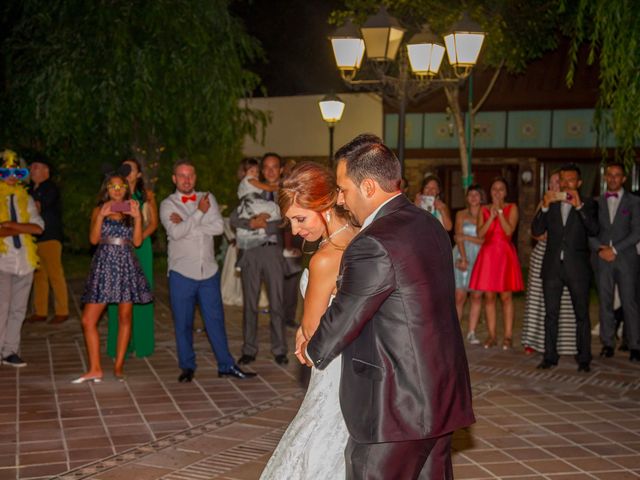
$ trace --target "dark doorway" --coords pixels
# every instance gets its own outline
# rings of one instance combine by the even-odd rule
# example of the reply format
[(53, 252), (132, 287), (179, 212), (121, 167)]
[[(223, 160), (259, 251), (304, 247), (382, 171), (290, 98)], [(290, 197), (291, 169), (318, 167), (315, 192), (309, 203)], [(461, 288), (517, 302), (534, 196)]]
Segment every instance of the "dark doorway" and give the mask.
[[(502, 177), (507, 181), (508, 191), (507, 201), (518, 204), (519, 186), (519, 166), (516, 164), (486, 164), (484, 165), (474, 165), (472, 171), (473, 171), (474, 183), (481, 185), (485, 193), (484, 203), (490, 203), (490, 188), (495, 178)], [(465, 195), (462, 186), (462, 176), (460, 166), (448, 165), (436, 168), (437, 175), (441, 178), (444, 190), (441, 195), (448, 206), (450, 207), (453, 221), (456, 214), (459, 210), (466, 208)], [(517, 238), (518, 230), (516, 229), (512, 238), (513, 243), (517, 246)]]

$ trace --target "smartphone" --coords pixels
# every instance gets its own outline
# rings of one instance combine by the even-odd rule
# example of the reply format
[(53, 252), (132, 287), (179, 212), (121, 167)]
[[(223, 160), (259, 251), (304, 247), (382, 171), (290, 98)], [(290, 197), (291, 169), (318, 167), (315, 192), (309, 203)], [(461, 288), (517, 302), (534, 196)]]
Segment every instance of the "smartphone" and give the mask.
[(429, 212), (429, 213), (433, 213), (435, 209), (434, 206), (436, 197), (423, 195), (421, 198), (421, 208)]
[(113, 202), (111, 205), (111, 211), (115, 213), (116, 212), (130, 212), (131, 210), (131, 204), (127, 201), (124, 201), (120, 202)]

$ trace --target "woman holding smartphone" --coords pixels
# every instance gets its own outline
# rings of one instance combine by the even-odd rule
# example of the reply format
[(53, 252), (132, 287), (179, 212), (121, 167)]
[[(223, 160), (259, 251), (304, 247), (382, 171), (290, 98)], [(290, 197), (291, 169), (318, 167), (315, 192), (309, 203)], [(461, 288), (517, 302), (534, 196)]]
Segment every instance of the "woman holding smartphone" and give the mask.
[(107, 174), (100, 191), (97, 204), (93, 211), (91, 222), (89, 239), (92, 244), (97, 246), (81, 300), (84, 305), (81, 321), (88, 355), (89, 367), (88, 372), (71, 382), (77, 384), (89, 381), (97, 383), (102, 381), (103, 374), (100, 359), (100, 344), (97, 324), (107, 305), (113, 303), (118, 305), (119, 329), (116, 357), (114, 367), (114, 375), (120, 380), (124, 380), (123, 369), (125, 356), (131, 333), (132, 308), (134, 303), (149, 303), (153, 299), (149, 285), (133, 250), (142, 243), (142, 220), (138, 203), (131, 199), (126, 179), (117, 173)]
[(415, 204), (420, 207), (426, 210), (438, 219), (447, 231), (451, 231), (453, 227), (450, 211), (446, 204), (439, 198), (441, 191), (441, 181), (436, 175), (427, 175), (423, 180), (420, 192), (416, 195)]
[[(153, 289), (153, 257), (151, 237), (158, 227), (158, 213), (156, 201), (153, 192), (145, 187), (141, 165), (137, 160), (131, 158), (123, 161), (118, 170), (126, 179), (131, 198), (137, 202), (140, 208), (142, 220), (142, 244), (134, 250), (148, 283)], [(150, 356), (154, 350), (154, 305), (152, 301), (146, 304), (137, 304), (133, 306), (133, 318), (131, 339), (128, 346), (127, 353), (133, 353), (140, 358)], [(108, 305), (108, 316), (107, 354), (112, 358), (116, 358), (119, 330), (118, 305)]]

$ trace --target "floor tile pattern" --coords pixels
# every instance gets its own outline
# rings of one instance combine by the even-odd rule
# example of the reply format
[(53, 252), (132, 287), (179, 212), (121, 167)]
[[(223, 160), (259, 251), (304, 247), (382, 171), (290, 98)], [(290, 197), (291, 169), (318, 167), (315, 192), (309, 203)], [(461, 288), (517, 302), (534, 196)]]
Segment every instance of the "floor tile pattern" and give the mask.
[[(37, 479), (155, 480), (256, 479), (300, 404), (308, 372), (293, 361), (287, 366), (276, 365), (269, 353), (268, 317), (263, 315), (260, 322), (261, 353), (250, 368), (260, 375), (245, 382), (219, 378), (206, 336), (199, 330), (194, 334), (199, 365), (194, 383), (178, 384), (174, 341), (165, 281), (159, 277), (156, 326), (157, 348), (153, 356), (144, 359), (132, 358), (126, 362), (127, 382), (119, 383), (110, 374), (111, 359), (104, 357), (105, 381), (100, 384), (71, 385), (69, 380), (81, 374), (85, 365), (85, 353), (79, 321), (78, 296), (82, 284), (71, 282), (76, 314), (62, 325), (25, 324), (23, 331), (23, 356), (30, 364), (24, 369), (0, 366), (0, 480)], [(640, 365), (631, 363), (620, 351), (611, 359), (595, 358), (589, 374), (579, 373), (572, 357), (562, 357), (558, 367), (549, 371), (535, 370), (539, 355), (525, 356), (520, 348), (510, 351), (470, 346), (468, 352), (477, 423), (454, 434), (454, 471), (458, 479), (640, 479)], [(241, 342), (241, 310), (233, 307), (226, 309), (231, 352), (239, 354)], [(522, 315), (522, 299), (516, 299), (517, 319)], [(597, 318), (597, 306), (592, 306), (592, 318)], [(600, 351), (594, 336), (593, 350)]]

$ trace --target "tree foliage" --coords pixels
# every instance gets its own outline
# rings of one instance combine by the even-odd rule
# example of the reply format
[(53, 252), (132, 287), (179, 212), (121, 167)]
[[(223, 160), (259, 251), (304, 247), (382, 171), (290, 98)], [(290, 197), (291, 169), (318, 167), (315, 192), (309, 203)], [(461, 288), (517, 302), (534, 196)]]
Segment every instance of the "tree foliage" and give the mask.
[(567, 80), (570, 86), (573, 81), (573, 76), (578, 59), (578, 50), (582, 43), (590, 44), (589, 63), (598, 62), (600, 77), (598, 105), (596, 119), (600, 137), (604, 138), (613, 131), (619, 148), (619, 155), (629, 163), (635, 161), (635, 146), (640, 136), (640, 76), (638, 68), (640, 61), (640, 3), (632, 0), (565, 0), (562, 7), (573, 15), (568, 31), (573, 37), (571, 56), (572, 67), (568, 73)]
[[(244, 134), (256, 135), (267, 120), (263, 113), (242, 107), (241, 99), (251, 94), (259, 84), (259, 78), (244, 67), (262, 54), (258, 43), (247, 35), (241, 22), (228, 13), (229, 0), (155, 0), (147, 2), (132, 0), (7, 0), (1, 7), (4, 37), (2, 43), (4, 81), (1, 88), (2, 144), (19, 149), (26, 146), (48, 153), (59, 163), (67, 189), (86, 191), (87, 180), (92, 178), (91, 191), (96, 193), (101, 163), (115, 164), (131, 153), (142, 161), (152, 182), (161, 175), (160, 192), (170, 189), (169, 166), (177, 156), (189, 155), (198, 160), (201, 188), (223, 187), (222, 201), (229, 200), (232, 190), (227, 184), (235, 184), (235, 164)], [(74, 205), (81, 199), (72, 198)]]

